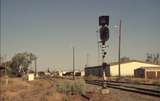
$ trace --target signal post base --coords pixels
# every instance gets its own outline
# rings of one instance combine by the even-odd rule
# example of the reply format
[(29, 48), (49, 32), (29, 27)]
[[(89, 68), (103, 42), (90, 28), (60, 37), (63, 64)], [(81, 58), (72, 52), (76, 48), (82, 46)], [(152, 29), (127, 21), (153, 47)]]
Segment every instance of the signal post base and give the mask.
[(102, 88), (101, 90), (101, 94), (106, 95), (104, 94), (109, 94), (110, 92), (109, 88)]

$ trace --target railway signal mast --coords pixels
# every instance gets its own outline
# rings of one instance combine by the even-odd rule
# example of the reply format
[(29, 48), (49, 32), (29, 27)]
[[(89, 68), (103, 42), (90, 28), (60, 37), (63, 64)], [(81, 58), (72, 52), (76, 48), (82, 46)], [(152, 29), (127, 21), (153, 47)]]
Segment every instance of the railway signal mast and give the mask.
[[(102, 64), (103, 78), (105, 82), (106, 80), (106, 69), (109, 65), (105, 62), (105, 58), (107, 54), (107, 50), (106, 52), (108, 45), (106, 45), (106, 43), (109, 39), (109, 27), (108, 29), (109, 23), (109, 16), (99, 16), (99, 28), (100, 26), (99, 30), (100, 38), (99, 44), (101, 45), (99, 45), (101, 49), (102, 57)], [(106, 88), (106, 83), (105, 84), (104, 82), (103, 87)]]

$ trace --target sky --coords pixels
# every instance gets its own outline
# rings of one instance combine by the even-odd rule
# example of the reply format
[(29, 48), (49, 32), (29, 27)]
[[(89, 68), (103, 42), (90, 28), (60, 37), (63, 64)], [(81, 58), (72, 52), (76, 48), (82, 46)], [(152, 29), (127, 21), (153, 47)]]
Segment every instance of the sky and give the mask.
[(2, 56), (6, 56), (6, 60), (10, 60), (16, 53), (23, 52), (31, 52), (35, 54), (38, 58), (37, 62), (39, 70), (45, 70), (48, 68), (62, 70), (70, 70), (72, 67), (72, 47), (75, 47), (75, 59), (76, 69), (83, 69), (85, 64), (87, 63), (87, 53), (88, 55), (88, 65), (98, 65), (97, 59), (98, 55), (97, 46), (97, 34), (99, 37), (99, 33), (95, 33), (98, 29), (98, 17), (102, 15), (110, 15), (110, 40), (106, 43), (110, 46), (107, 50), (107, 54), (106, 63), (114, 62), (118, 60), (118, 28), (114, 26), (118, 26), (121, 18), (122, 22), (122, 38), (121, 57), (125, 56), (131, 59), (145, 60), (147, 53), (160, 53), (160, 45), (159, 47), (160, 39), (160, 0), (1, 0), (1, 34)]

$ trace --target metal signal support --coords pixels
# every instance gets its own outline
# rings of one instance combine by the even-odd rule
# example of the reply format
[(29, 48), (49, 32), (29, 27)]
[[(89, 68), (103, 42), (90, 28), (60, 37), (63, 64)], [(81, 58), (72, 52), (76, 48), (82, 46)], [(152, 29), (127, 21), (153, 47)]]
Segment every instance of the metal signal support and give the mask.
[[(103, 76), (103, 80), (106, 81), (107, 80), (106, 75), (106, 71), (107, 63), (105, 62), (105, 58), (107, 54), (107, 48), (110, 46), (106, 45), (106, 43), (109, 39), (109, 27), (108, 29), (109, 23), (109, 16), (100, 16), (99, 19), (99, 24), (100, 28), (99, 29), (100, 39), (99, 44), (101, 45), (99, 45), (101, 49), (102, 61), (102, 66)], [(106, 88), (107, 84), (106, 86), (106, 82), (104, 82), (103, 86), (101, 87)]]

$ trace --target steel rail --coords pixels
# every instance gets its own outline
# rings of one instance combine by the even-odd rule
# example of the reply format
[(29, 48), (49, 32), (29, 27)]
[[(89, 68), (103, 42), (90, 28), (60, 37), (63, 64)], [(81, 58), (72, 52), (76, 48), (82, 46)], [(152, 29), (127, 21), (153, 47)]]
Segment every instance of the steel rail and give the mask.
[(95, 85), (102, 86), (105, 82), (107, 85), (107, 87), (118, 89), (128, 91), (142, 94), (154, 96), (160, 97), (160, 91), (158, 90), (152, 89), (148, 89), (146, 86), (146, 88), (131, 86), (132, 85), (127, 85), (127, 84), (126, 82), (124, 86), (123, 84), (116, 82), (117, 83), (107, 82), (95, 80), (96, 81), (90, 81), (86, 80), (86, 83)]

